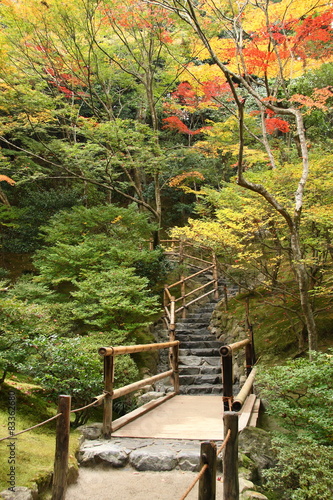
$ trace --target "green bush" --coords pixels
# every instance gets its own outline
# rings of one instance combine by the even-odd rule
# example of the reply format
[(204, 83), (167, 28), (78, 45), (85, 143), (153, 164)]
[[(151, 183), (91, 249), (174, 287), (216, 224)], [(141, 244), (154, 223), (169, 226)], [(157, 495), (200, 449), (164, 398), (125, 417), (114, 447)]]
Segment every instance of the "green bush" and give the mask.
[(277, 458), (277, 462), (275, 468), (262, 472), (267, 482), (265, 486), (275, 492), (280, 500), (330, 500), (333, 496), (333, 425), (332, 412), (333, 390), (333, 357), (331, 353), (311, 352), (312, 360), (301, 358), (289, 361), (283, 366), (278, 366), (260, 371), (258, 379), (260, 392), (260, 396), (267, 401), (267, 413), (274, 417), (282, 429), (276, 435), (273, 442)]

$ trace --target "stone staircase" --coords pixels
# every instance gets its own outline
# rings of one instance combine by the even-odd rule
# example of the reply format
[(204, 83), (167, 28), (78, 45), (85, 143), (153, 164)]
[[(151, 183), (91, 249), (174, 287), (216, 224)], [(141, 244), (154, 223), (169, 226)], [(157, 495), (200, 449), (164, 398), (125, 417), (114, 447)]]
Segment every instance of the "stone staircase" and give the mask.
[(180, 394), (189, 394), (193, 395), (200, 394), (222, 394), (221, 360), (219, 349), (223, 343), (216, 340), (216, 337), (209, 332), (208, 328), (212, 314), (217, 302), (208, 302), (195, 310), (195, 312), (188, 313), (187, 319), (178, 319), (176, 326), (176, 339), (180, 341), (179, 364)]

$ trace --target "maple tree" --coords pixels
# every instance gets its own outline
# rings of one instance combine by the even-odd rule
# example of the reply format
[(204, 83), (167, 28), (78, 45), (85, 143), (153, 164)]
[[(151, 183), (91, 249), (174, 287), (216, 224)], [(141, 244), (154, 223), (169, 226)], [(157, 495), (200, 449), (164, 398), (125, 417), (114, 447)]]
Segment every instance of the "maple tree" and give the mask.
[[(304, 127), (303, 104), (309, 105), (310, 100), (294, 96), (289, 94), (288, 81), (302, 74), (306, 70), (317, 68), (325, 62), (332, 61), (331, 45), (333, 40), (332, 21), (332, 8), (329, 2), (319, 3), (313, 0), (306, 5), (297, 0), (290, 2), (244, 2), (240, 4), (233, 2), (205, 2), (194, 3), (190, 0), (185, 2), (175, 1), (152, 2), (173, 12), (189, 27), (203, 51), (202, 58), (210, 58), (217, 74), (223, 75), (230, 88), (233, 98), (233, 104), (229, 109), (238, 122), (237, 184), (260, 195), (282, 217), (288, 228), (293, 266), (298, 283), (301, 305), (308, 334), (309, 350), (316, 350), (318, 343), (317, 331), (311, 299), (311, 285), (303, 252), (300, 229), (302, 222), (305, 189), (308, 179), (310, 166), (308, 148)], [(244, 172), (246, 163), (245, 131), (253, 136), (266, 153), (270, 168), (278, 169), (278, 161), (271, 146), (269, 135), (277, 131), (288, 134), (291, 129), (299, 150), (302, 167), (301, 172), (295, 184), (294, 205), (283, 203), (275, 193), (259, 181), (255, 182)], [(249, 103), (259, 119), (261, 134), (248, 128), (245, 121), (245, 111)], [(196, 67), (192, 65), (189, 69), (197, 81), (203, 82)], [(317, 95), (327, 96), (326, 89), (317, 89)]]
[[(4, 23), (2, 34), (4, 50), (2, 63), (4, 88), (7, 96), (19, 95), (19, 102), (26, 105), (26, 113), (14, 114), (15, 104), (3, 104), (10, 123), (2, 128), (2, 141), (14, 150), (16, 157), (29, 155), (42, 174), (76, 179), (102, 188), (117, 198), (122, 197), (151, 212), (160, 225), (162, 208), (161, 193), (167, 180), (161, 179), (165, 164), (165, 156), (159, 144), (159, 109), (162, 105), (161, 97), (183, 68), (170, 57), (168, 45), (173, 43), (174, 29), (172, 19), (163, 12), (157, 12), (144, 2), (131, 0), (124, 2), (84, 1), (79, 4), (54, 0), (41, 6), (34, 0), (19, 2), (7, 0), (1, 10)], [(24, 95), (30, 92), (30, 88), (39, 103), (44, 95), (44, 109), (35, 109)], [(102, 167), (94, 168), (96, 160)], [(23, 126), (25, 133), (18, 138)], [(28, 83), (22, 86), (22, 79)], [(109, 141), (108, 134), (113, 134)]]

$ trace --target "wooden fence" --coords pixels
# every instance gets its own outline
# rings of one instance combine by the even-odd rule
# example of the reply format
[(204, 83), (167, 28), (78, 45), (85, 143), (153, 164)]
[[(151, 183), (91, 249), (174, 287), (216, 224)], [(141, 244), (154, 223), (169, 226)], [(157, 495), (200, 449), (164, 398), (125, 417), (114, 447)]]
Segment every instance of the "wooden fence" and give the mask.
[[(164, 308), (165, 316), (164, 320), (170, 333), (170, 340), (174, 339), (177, 318), (181, 312), (181, 318), (186, 318), (187, 311), (190, 306), (203, 299), (211, 295), (217, 300), (219, 296), (218, 283), (218, 273), (217, 260), (214, 252), (207, 247), (201, 246), (194, 246), (189, 242), (182, 240), (162, 240), (161, 244), (168, 245), (166, 248), (166, 253), (172, 256), (176, 256), (181, 270), (181, 275), (179, 280), (169, 285), (165, 285), (164, 290)], [(207, 272), (212, 273), (212, 279), (197, 287), (197, 279), (203, 277)], [(199, 270), (192, 274), (187, 276), (184, 269), (188, 266)]]
[[(179, 347), (179, 341), (174, 341), (165, 343), (147, 344), (129, 346), (109, 347), (103, 347), (98, 350), (99, 355), (104, 356), (104, 392), (106, 395), (104, 402), (103, 425), (102, 433), (105, 438), (110, 438), (113, 431), (118, 429), (129, 422), (158, 406), (175, 395), (179, 392), (179, 376), (178, 369)], [(114, 390), (114, 375), (115, 357), (122, 354), (128, 354), (159, 350), (169, 348), (169, 357), (171, 368), (170, 370), (146, 379), (130, 384), (119, 389)], [(130, 414), (113, 421), (112, 420), (112, 412), (113, 400), (120, 397), (128, 394), (150, 384), (152, 384), (167, 377), (171, 377), (174, 387), (174, 391), (165, 396), (144, 405)]]

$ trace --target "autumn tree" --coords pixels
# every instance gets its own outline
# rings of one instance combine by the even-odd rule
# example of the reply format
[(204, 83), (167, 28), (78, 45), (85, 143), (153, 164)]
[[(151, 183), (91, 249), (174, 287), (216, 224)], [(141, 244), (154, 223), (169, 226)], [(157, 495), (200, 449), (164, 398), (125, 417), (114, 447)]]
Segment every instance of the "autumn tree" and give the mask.
[[(174, 40), (178, 35), (171, 16), (161, 9), (157, 11), (142, 1), (111, 2), (103, 1), (63, 2), (56, 0), (41, 4), (34, 0), (27, 2), (8, 1), (1, 7), (3, 52), (2, 67), (2, 79), (7, 100), (3, 106), (3, 111), (11, 126), (2, 126), (1, 141), (20, 162), (29, 162), (43, 176), (65, 179), (76, 179), (85, 184), (90, 183), (117, 199), (122, 198), (148, 211), (160, 224), (162, 207), (161, 192), (167, 181), (165, 174), (166, 156), (159, 144), (159, 110), (162, 106), (162, 96), (167, 93), (183, 68), (170, 53), (171, 47), (180, 54), (189, 48)], [(35, 98), (34, 102), (29, 98), (32, 94)]]
[[(238, 120), (239, 140), (237, 159), (237, 182), (242, 187), (258, 194), (281, 216), (288, 228), (293, 265), (298, 285), (302, 310), (308, 333), (309, 350), (317, 350), (317, 330), (310, 295), (311, 286), (307, 266), (303, 258), (303, 247), (300, 234), (306, 185), (308, 180), (310, 164), (308, 148), (304, 126), (303, 105), (299, 96), (291, 96), (288, 90), (288, 82), (306, 71), (331, 60), (332, 28), (332, 9), (329, 3), (320, 3), (313, 1), (306, 5), (297, 0), (290, 2), (254, 2), (247, 1), (241, 4), (233, 2), (205, 2), (194, 3), (190, 0), (183, 2), (176, 0), (150, 3), (164, 6), (186, 24), (205, 55), (214, 66), (218, 74), (223, 75), (233, 97), (231, 112)], [(259, 142), (260, 148), (266, 152), (269, 169), (280, 169), (279, 161), (271, 145), (270, 134), (273, 132), (287, 134), (291, 131), (289, 138), (297, 145), (301, 164), (299, 177), (296, 183), (293, 206), (281, 202), (277, 193), (258, 182), (253, 182), (246, 171), (246, 156), (244, 136), (247, 131)], [(245, 112), (250, 107), (251, 114), (256, 112), (262, 129), (260, 133), (249, 130), (245, 122)], [(321, 95), (328, 92), (324, 89), (319, 89)], [(191, 72), (195, 72), (195, 67), (190, 67)]]

